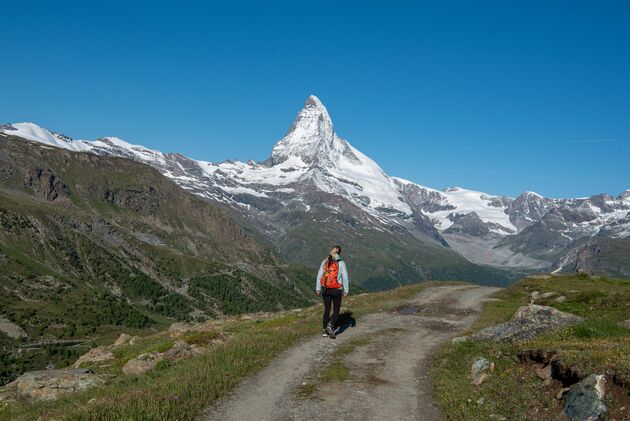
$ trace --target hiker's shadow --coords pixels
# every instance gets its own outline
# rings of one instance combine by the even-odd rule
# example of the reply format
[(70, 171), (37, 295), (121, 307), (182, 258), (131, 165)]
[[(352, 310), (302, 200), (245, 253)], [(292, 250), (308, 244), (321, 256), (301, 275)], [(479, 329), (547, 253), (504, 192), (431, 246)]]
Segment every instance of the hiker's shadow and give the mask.
[(356, 321), (354, 317), (352, 316), (352, 312), (348, 311), (339, 314), (338, 323), (339, 327), (336, 333), (338, 335), (343, 333), (347, 328), (356, 326)]

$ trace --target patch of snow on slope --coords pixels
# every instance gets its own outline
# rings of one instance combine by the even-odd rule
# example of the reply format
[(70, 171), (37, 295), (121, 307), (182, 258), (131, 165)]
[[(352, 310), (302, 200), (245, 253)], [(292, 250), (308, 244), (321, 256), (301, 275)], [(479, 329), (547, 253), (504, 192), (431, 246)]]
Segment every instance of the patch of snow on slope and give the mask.
[(493, 227), (491, 231), (504, 235), (510, 233), (515, 233), (519, 230), (510, 222), (505, 206), (496, 207), (491, 204), (492, 200), (499, 196), (492, 196), (485, 193), (461, 188), (460, 187), (450, 188), (441, 191), (420, 185), (411, 181), (400, 178), (395, 178), (401, 185), (414, 185), (421, 189), (435, 194), (440, 196), (439, 204), (445, 207), (449, 205), (456, 209), (435, 210), (431, 212), (427, 211), (423, 211), (436, 225), (436, 227), (441, 231), (448, 229), (453, 223), (448, 216), (458, 214), (468, 214), (474, 211), (483, 222), (495, 224), (505, 229), (501, 231)]
[(14, 123), (0, 128), (0, 131), (6, 134), (20, 137), (32, 141), (69, 150), (78, 151), (87, 151), (91, 148), (82, 141), (68, 141), (33, 123), (27, 122), (22, 123)]
[(451, 212), (458, 213), (466, 213), (475, 212), (482, 221), (497, 224), (508, 229), (510, 232), (517, 232), (517, 228), (510, 222), (509, 217), (505, 211), (506, 207), (496, 207), (491, 205), (491, 199), (495, 196), (490, 196), (484, 193), (476, 191), (468, 190), (457, 187), (445, 190), (442, 194), (447, 198), (448, 203), (456, 207), (456, 209), (451, 211), (440, 211), (430, 214), (431, 217), (436, 217), (439, 219), (446, 219)]

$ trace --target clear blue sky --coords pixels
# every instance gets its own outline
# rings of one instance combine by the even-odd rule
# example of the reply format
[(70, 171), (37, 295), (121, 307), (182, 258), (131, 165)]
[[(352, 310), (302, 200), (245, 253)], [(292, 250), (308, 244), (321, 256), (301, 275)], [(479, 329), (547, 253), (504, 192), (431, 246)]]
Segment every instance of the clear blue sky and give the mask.
[(232, 158), (261, 160), (267, 158), (275, 141), (282, 137), (309, 93), (320, 97), (331, 113), (337, 132), (378, 162), (388, 172), (438, 189), (456, 185), (497, 194), (515, 195), (530, 189), (551, 197), (584, 196), (604, 192), (616, 194), (630, 186), (630, 3), (623, 1), (475, 1), (447, 2), (368, 1), (136, 2), (80, 2), (26, 1), (3, 2), (0, 30), (0, 122), (31, 121), (79, 139), (113, 135), (160, 150), (181, 152), (195, 158), (217, 161)]

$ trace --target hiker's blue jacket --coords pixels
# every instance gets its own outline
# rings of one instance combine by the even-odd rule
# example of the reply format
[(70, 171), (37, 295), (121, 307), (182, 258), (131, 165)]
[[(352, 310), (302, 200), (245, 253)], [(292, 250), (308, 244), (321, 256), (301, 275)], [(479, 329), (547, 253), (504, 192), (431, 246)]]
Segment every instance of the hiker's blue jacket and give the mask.
[[(339, 267), (337, 280), (343, 287), (344, 292), (346, 295), (349, 291), (349, 280), (347, 271), (345, 263), (340, 256), (337, 256), (336, 259)], [(321, 264), (318, 273), (316, 280), (316, 291), (319, 292), (321, 291), (321, 286), (320, 281), (324, 273), (324, 269), (325, 265), (327, 259), (324, 259)]]

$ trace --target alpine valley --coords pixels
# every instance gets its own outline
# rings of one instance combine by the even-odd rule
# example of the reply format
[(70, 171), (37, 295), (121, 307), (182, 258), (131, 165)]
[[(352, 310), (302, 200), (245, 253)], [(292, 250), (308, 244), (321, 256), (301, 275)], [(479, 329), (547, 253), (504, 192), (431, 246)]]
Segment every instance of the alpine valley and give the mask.
[(202, 319), (219, 315), (300, 306), (310, 301), (314, 269), (333, 243), (341, 243), (353, 284), (367, 290), (380, 290), (425, 280), (451, 279), (504, 285), (528, 272), (584, 272), (630, 277), (630, 189), (616, 197), (605, 194), (580, 199), (550, 199), (528, 191), (513, 199), (455, 187), (440, 191), (386, 174), (378, 165), (337, 134), (327, 110), (318, 98), (310, 95), (284, 137), (273, 146), (270, 158), (261, 162), (226, 161), (219, 163), (194, 160), (177, 153), (163, 153), (110, 136), (91, 141), (77, 140), (28, 122), (0, 125), (0, 323), (5, 343), (27, 336), (68, 338), (107, 332), (106, 325), (141, 329), (178, 320)]

